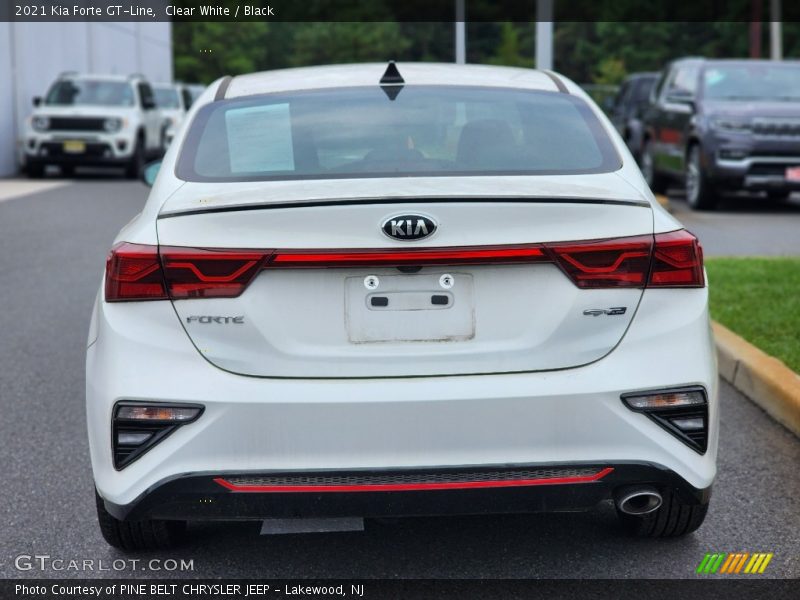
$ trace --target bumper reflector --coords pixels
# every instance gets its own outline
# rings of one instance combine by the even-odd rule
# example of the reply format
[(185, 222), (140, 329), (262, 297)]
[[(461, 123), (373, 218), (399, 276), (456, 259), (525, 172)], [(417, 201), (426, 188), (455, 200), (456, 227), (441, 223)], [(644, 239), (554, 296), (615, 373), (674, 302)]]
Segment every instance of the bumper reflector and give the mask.
[(120, 445), (138, 446), (148, 440), (152, 435), (152, 433), (148, 432), (119, 431), (117, 435), (117, 443)]
[(112, 450), (115, 469), (120, 470), (136, 460), (182, 425), (190, 423), (197, 419), (203, 412), (203, 407), (196, 405), (164, 405), (157, 403), (129, 402), (121, 402), (116, 405), (112, 419)]
[(213, 482), (233, 492), (280, 493), (319, 492), (387, 492), (517, 487), (541, 485), (580, 484), (598, 481), (613, 471), (612, 467), (601, 468), (563, 469), (536, 469), (497, 471), (457, 472), (338, 474), (285, 474), (215, 478)]
[(700, 391), (696, 390), (690, 391), (680, 391), (659, 393), (643, 395), (628, 395), (623, 398), (625, 402), (631, 409), (654, 409), (704, 405), (706, 403), (704, 394)]
[(630, 409), (644, 414), (657, 424), (694, 450), (702, 454), (706, 452), (708, 441), (708, 404), (704, 387), (692, 387), (673, 390), (664, 390), (649, 392), (639, 392), (623, 395), (621, 400)]
[(142, 421), (152, 421), (185, 422), (190, 421), (197, 417), (201, 410), (199, 407), (175, 407), (151, 405), (122, 405), (118, 407), (116, 418), (120, 419)]
[(674, 425), (683, 431), (693, 431), (702, 430), (705, 426), (702, 418), (683, 418), (677, 419), (672, 419), (672, 424)]

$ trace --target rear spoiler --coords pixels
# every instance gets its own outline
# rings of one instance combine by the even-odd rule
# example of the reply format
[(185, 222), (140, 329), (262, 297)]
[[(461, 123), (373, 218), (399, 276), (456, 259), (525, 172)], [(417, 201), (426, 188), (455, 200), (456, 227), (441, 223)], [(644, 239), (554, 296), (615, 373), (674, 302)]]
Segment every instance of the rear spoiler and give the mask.
[(265, 202), (219, 206), (209, 206), (205, 207), (163, 212), (159, 214), (158, 219), (199, 214), (261, 210), (334, 206), (365, 205), (385, 205), (429, 202), (438, 204), (461, 203), (535, 203), (594, 204), (617, 205), (651, 208), (650, 202), (642, 200), (627, 200), (578, 197), (548, 197), (494, 196), (492, 197), (424, 197), (360, 198), (347, 198), (327, 200), (318, 200), (283, 202)]

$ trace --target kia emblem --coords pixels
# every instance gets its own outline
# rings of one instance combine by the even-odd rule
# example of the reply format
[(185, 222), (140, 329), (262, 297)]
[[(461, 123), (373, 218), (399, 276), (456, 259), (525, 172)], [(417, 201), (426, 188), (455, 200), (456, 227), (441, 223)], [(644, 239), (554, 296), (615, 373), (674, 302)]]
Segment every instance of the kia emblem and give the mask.
[(437, 224), (432, 218), (417, 214), (404, 214), (391, 217), (385, 220), (382, 226), (383, 232), (389, 237), (396, 240), (405, 241), (415, 241), (427, 238), (433, 234), (437, 228)]

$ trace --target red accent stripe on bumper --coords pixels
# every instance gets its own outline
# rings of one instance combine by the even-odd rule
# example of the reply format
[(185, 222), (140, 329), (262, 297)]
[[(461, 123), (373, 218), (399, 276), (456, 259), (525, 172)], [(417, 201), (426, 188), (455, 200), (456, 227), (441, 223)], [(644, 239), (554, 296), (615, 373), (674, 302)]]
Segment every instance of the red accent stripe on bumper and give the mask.
[(214, 482), (233, 492), (280, 493), (297, 493), (312, 492), (316, 493), (335, 492), (372, 492), (395, 491), (414, 491), (487, 488), (523, 487), (530, 486), (590, 483), (601, 479), (613, 471), (613, 467), (607, 467), (592, 475), (568, 477), (486, 481), (447, 482), (388, 484), (338, 485), (241, 485), (234, 484), (222, 478), (215, 478)]

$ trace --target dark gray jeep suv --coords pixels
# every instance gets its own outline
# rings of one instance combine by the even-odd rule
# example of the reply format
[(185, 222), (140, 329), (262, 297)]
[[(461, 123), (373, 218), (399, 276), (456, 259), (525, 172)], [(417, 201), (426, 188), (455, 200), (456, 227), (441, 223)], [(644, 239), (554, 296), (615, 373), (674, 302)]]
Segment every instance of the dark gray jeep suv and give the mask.
[(714, 209), (721, 191), (745, 190), (766, 192), (769, 197), (781, 199), (800, 188), (800, 61), (720, 60), (685, 58), (669, 64), (653, 89), (650, 104), (645, 114), (645, 138), (641, 163), (644, 176), (654, 191), (662, 190), (669, 179), (682, 179), (685, 183), (688, 204), (694, 209)]
[(647, 108), (649, 99), (652, 89), (659, 77), (659, 73), (642, 72), (630, 74), (623, 82), (609, 110), (609, 118), (625, 141), (636, 161), (640, 163), (642, 147), (644, 139), (644, 128), (642, 118)]

